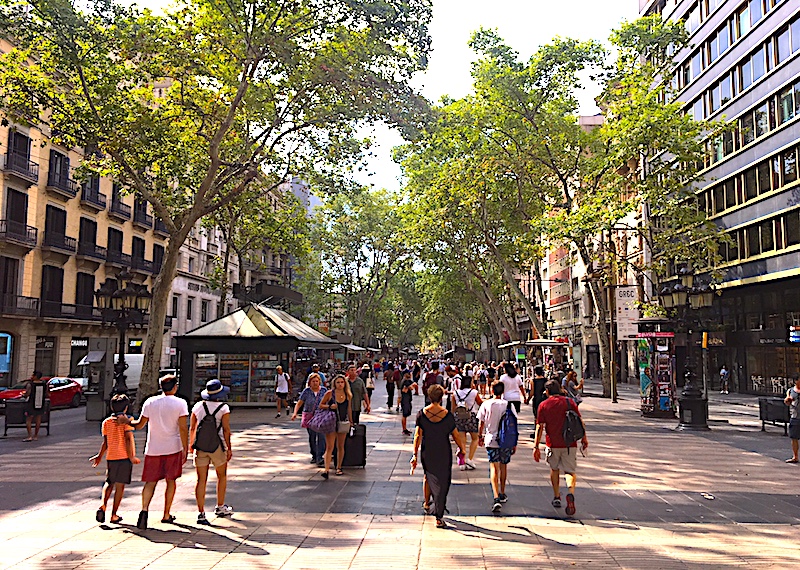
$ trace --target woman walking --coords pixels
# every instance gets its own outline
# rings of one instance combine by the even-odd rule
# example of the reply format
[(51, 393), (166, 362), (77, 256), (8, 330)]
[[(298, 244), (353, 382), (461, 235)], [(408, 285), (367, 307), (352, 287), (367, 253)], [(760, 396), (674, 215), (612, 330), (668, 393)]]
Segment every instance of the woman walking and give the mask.
[(325, 434), (326, 447), (324, 457), (324, 471), (320, 474), (324, 479), (328, 479), (333, 449), (336, 444), (337, 456), (336, 476), (344, 474), (341, 468), (344, 457), (344, 444), (352, 423), (352, 411), (351, 407), (352, 395), (348, 381), (341, 375), (337, 375), (332, 382), (332, 389), (324, 395), (319, 407), (324, 410), (332, 410), (336, 412), (337, 420), (337, 427), (334, 432)]
[(534, 368), (534, 373), (532, 393), (530, 397), (533, 403), (533, 411), (535, 418), (537, 415), (539, 405), (546, 399), (545, 390), (546, 379), (543, 366), (537, 364)]
[(387, 397), (387, 408), (390, 413), (391, 411), (394, 400), (395, 387), (394, 374), (394, 365), (390, 361), (387, 365), (386, 371), (384, 373), (384, 379), (386, 383)]
[(308, 433), (310, 450), (312, 458), (310, 462), (319, 466), (323, 466), (323, 458), (326, 448), (325, 435), (317, 432), (313, 430), (309, 427), (309, 423), (314, 414), (319, 408), (321, 402), (327, 390), (322, 384), (321, 378), (318, 373), (311, 373), (308, 379), (308, 386), (302, 391), (296, 404), (291, 420), (295, 420), (298, 414), (302, 409), (302, 415), (301, 426), (306, 428)]
[(362, 367), (360, 375), (366, 387), (367, 393), (371, 402), (373, 392), (375, 387), (374, 378), (372, 371), (369, 364), (365, 363)]
[(504, 362), (505, 373), (498, 380), (504, 384), (504, 399), (512, 404), (519, 415), (521, 408), (521, 402), (525, 395), (525, 391), (522, 379), (518, 373), (515, 365), (510, 362)]
[(416, 427), (414, 439), (414, 454), (411, 459), (412, 472), (417, 466), (418, 454), (421, 448), (421, 459), (427, 484), (432, 496), (433, 505), (428, 504), (436, 518), (436, 528), (448, 528), (443, 518), (446, 508), (446, 501), (450, 486), (452, 473), (452, 451), (450, 443), (450, 435), (454, 439), (461, 453), (465, 453), (464, 442), (461, 434), (457, 431), (454, 416), (441, 405), (445, 390), (437, 384), (429, 388), (428, 394), (431, 404), (419, 412), (416, 419)]
[[(475, 470), (476, 466), (473, 460), (479, 444), (479, 440), (477, 411), (482, 403), (482, 399), (477, 390), (473, 387), (468, 386), (455, 391), (450, 397), (452, 402), (451, 409), (455, 410), (454, 415), (456, 423), (456, 430), (462, 434), (470, 433), (470, 446), (468, 456), (460, 467), (461, 470)], [(464, 439), (466, 444), (466, 437), (464, 434)]]
[(417, 382), (413, 380), (411, 371), (404, 371), (401, 387), (401, 407), (402, 417), (401, 421), (402, 427), (402, 432), (404, 436), (409, 436), (413, 433), (407, 429), (407, 418), (412, 414), (412, 390), (418, 391), (418, 386)]

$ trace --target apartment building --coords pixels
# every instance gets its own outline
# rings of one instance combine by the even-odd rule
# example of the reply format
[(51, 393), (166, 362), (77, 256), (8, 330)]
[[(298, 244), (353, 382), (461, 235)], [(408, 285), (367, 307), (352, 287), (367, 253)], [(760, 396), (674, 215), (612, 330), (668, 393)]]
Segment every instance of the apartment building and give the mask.
[(711, 371), (717, 371), (723, 363), (730, 369), (737, 391), (767, 394), (781, 394), (792, 376), (800, 371), (800, 336), (791, 334), (800, 328), (800, 209), (798, 173), (798, 150), (800, 139), (800, 3), (793, 0), (640, 0), (641, 15), (659, 12), (666, 18), (685, 21), (692, 45), (675, 55), (675, 74), (672, 81), (687, 112), (698, 118), (722, 119), (733, 122), (737, 130), (707, 142), (708, 154), (697, 192), (699, 205), (732, 241), (723, 251), (721, 295), (704, 317), (704, 326), (712, 330)]

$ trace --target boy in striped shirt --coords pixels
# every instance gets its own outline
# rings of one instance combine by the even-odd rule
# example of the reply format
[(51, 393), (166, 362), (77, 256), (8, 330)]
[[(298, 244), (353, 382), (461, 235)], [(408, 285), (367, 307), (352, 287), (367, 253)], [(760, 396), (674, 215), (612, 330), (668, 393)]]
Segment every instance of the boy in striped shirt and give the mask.
[(118, 423), (116, 417), (125, 414), (130, 402), (126, 394), (117, 394), (112, 397), (110, 404), (112, 412), (111, 416), (103, 421), (102, 426), (103, 443), (98, 454), (90, 458), (93, 467), (97, 467), (105, 454), (107, 461), (107, 474), (102, 493), (102, 506), (96, 511), (96, 520), (101, 523), (105, 522), (106, 507), (113, 489), (114, 497), (110, 522), (119, 523), (122, 519), (117, 512), (123, 497), (125, 485), (131, 482), (132, 464), (139, 464), (140, 460), (135, 456), (135, 446), (132, 426)]

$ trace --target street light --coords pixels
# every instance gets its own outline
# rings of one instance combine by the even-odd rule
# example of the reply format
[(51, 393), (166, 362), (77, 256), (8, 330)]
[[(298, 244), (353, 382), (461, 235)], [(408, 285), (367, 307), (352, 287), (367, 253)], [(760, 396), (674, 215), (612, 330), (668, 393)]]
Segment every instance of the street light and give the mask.
[(115, 372), (115, 381), (112, 393), (123, 393), (127, 392), (126, 378), (124, 373), (127, 368), (125, 360), (126, 338), (126, 331), (133, 326), (143, 326), (146, 314), (149, 312), (152, 295), (145, 285), (133, 283), (131, 273), (124, 269), (115, 279), (109, 277), (95, 292), (95, 297), (103, 319), (103, 323), (109, 322), (117, 328), (119, 335), (119, 358), (114, 368)]

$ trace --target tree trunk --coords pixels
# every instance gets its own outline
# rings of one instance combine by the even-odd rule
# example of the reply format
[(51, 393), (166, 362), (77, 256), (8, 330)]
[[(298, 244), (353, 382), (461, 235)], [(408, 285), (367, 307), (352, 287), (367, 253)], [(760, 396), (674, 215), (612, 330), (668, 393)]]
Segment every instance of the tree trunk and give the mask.
[(487, 240), (489, 247), (493, 250), (494, 255), (502, 270), (504, 279), (510, 288), (514, 296), (519, 300), (531, 322), (542, 337), (544, 329), (541, 321), (530, 301), (523, 293), (511, 267), (501, 255), (494, 244), (492, 240)]
[[(157, 393), (159, 388), (158, 381), (164, 334), (164, 327), (172, 284), (176, 275), (180, 249), (193, 225), (186, 223), (178, 233), (170, 236), (161, 270), (155, 280), (153, 287), (149, 319), (149, 324), (144, 344), (144, 356), (140, 382), (137, 394), (137, 406), (140, 408), (145, 399)], [(193, 371), (183, 371), (184, 378), (190, 378)]]

